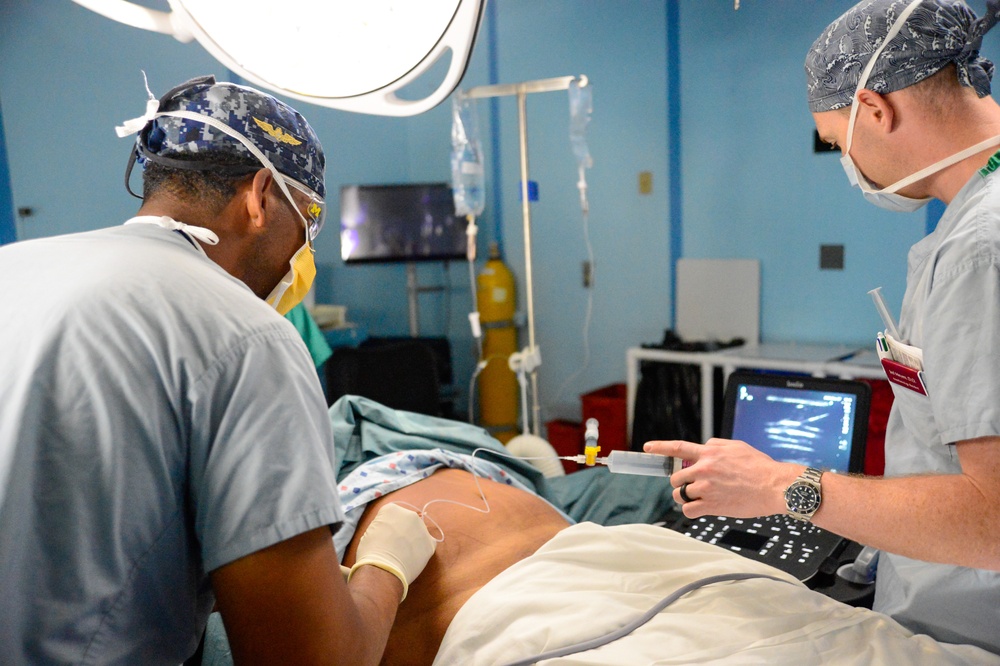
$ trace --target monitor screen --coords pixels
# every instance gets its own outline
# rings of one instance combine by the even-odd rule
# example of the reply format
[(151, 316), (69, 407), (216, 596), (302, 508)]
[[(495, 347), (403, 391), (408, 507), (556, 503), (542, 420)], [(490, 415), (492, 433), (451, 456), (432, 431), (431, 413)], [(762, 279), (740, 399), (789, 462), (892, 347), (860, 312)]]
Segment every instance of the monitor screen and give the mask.
[(860, 472), (862, 468), (870, 390), (866, 384), (827, 378), (789, 377), (737, 373), (730, 379), (722, 436), (747, 442), (776, 460), (841, 472)]
[(442, 183), (423, 184), (373, 185), (350, 185), (341, 187), (341, 252), (343, 260), (348, 263), (439, 261), (465, 259), (467, 245), (466, 220), (456, 216), (452, 191), (449, 185)]

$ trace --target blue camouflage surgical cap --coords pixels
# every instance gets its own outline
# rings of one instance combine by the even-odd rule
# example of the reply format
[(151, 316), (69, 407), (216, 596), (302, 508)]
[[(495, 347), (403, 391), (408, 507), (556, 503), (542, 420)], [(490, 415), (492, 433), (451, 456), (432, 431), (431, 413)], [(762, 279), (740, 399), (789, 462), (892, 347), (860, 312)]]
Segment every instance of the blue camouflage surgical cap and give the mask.
[[(185, 111), (214, 118), (244, 136), (270, 160), (278, 172), (300, 183), (325, 199), (325, 156), (318, 137), (303, 116), (294, 109), (272, 96), (249, 87), (228, 83), (217, 83), (213, 77), (208, 76), (191, 80), (173, 89), (160, 99), (158, 112)], [(254, 161), (259, 161), (244, 144), (208, 124), (185, 118), (161, 116), (148, 122), (136, 138), (135, 157), (142, 164), (149, 160), (180, 168), (212, 169), (212, 154), (222, 152), (242, 154)], [(183, 154), (186, 159), (182, 162), (169, 157)], [(204, 156), (203, 160), (191, 161), (192, 156)]]
[[(985, 18), (979, 18), (963, 0), (923, 0), (907, 19), (906, 23), (892, 41), (880, 53), (865, 85), (867, 89), (882, 94), (898, 91), (928, 78), (950, 63), (955, 63), (960, 84), (974, 88), (980, 97), (990, 94), (990, 83), (994, 69), (993, 63), (979, 55), (982, 36), (1000, 19), (1000, 0), (988, 0)], [(911, 4), (911, 0), (863, 0), (832, 23), (813, 44), (805, 59), (808, 101), (811, 112), (818, 113), (850, 106), (862, 72), (900, 14)]]

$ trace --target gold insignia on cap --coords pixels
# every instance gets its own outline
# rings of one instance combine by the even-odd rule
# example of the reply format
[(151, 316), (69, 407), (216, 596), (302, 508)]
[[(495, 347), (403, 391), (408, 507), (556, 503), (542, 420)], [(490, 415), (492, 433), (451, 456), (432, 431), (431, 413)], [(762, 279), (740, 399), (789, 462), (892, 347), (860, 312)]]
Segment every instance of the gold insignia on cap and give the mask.
[(279, 127), (257, 118), (253, 117), (254, 122), (269, 135), (281, 143), (286, 143), (292, 146), (297, 146), (302, 144), (302, 142), (286, 131)]

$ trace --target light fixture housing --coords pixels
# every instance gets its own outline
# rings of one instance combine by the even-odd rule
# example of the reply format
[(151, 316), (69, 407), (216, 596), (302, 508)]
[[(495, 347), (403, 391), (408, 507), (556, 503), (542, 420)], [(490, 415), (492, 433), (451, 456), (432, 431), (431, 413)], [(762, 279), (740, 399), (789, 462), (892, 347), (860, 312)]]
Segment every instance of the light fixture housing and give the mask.
[[(171, 35), (184, 43), (195, 39), (226, 67), (250, 83), (298, 100), (347, 111), (390, 116), (414, 116), (436, 106), (455, 90), (465, 73), (487, 0), (272, 0), (168, 0), (171, 12), (158, 11), (123, 0), (73, 0), (78, 4), (127, 25)], [(446, 75), (434, 91), (421, 99), (402, 99), (396, 93), (417, 79), (446, 55), (451, 55)]]

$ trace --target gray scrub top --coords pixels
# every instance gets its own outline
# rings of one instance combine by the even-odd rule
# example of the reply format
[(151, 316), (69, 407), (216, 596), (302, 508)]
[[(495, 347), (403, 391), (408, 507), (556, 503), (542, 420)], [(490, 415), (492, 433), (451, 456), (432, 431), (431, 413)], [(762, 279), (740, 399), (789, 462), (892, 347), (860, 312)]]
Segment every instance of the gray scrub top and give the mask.
[(305, 346), (292, 325), (209, 259), (184, 235), (155, 226), (142, 224), (7, 245), (0, 252), (0, 534), (0, 664), (87, 663), (178, 664), (193, 652), (213, 602), (208, 572), (246, 555), (316, 527), (340, 524), (343, 517), (336, 493), (332, 432), (317, 375)]
[[(958, 473), (962, 470), (952, 443), (972, 438), (1000, 435), (1000, 183), (998, 174), (988, 168), (975, 175), (951, 202), (935, 231), (914, 245), (909, 252), (907, 284), (898, 328), (902, 337), (923, 350), (927, 397), (893, 384), (894, 398), (885, 441), (886, 477), (925, 473)], [(1000, 654), (1000, 573), (928, 563), (883, 552), (879, 564), (874, 609), (889, 614), (914, 631), (928, 634), (945, 642), (970, 643)]]

